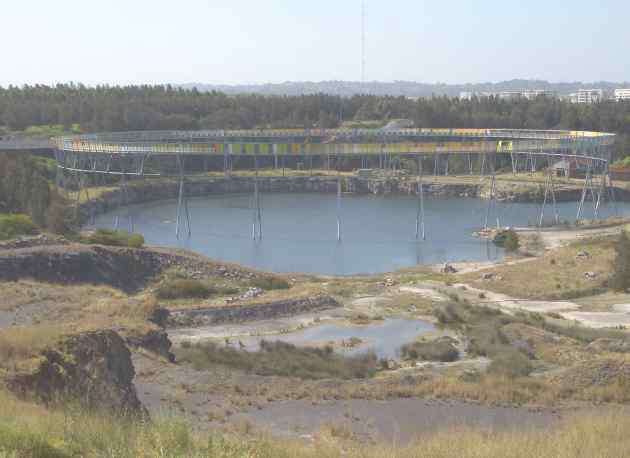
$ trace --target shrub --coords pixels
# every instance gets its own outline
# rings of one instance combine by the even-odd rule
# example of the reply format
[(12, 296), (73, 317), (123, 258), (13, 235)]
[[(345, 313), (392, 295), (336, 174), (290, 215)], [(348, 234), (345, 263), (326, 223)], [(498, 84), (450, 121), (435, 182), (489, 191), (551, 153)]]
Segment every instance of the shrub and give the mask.
[(459, 315), (456, 308), (453, 304), (447, 304), (446, 306), (440, 307), (434, 309), (434, 313), (440, 325), (446, 325), (450, 324), (453, 325), (462, 323), (462, 319)]
[(106, 229), (97, 229), (94, 233), (87, 238), (87, 242), (89, 243), (112, 246), (124, 246), (134, 248), (141, 248), (144, 243), (144, 237), (140, 234), (132, 234), (122, 231), (117, 231)]
[(427, 342), (415, 342), (401, 346), (401, 355), (407, 359), (420, 359), (430, 361), (450, 362), (455, 361), (459, 358), (459, 352), (455, 346), (447, 339), (438, 339)]
[(23, 235), (34, 235), (38, 233), (38, 229), (29, 216), (22, 214), (14, 214), (12, 215), (4, 215), (0, 216), (0, 239), (8, 239)]
[(343, 379), (366, 378), (373, 376), (376, 372), (379, 362), (373, 352), (366, 352), (351, 356), (345, 356), (335, 353), (332, 347), (328, 346), (319, 348), (301, 347), (279, 341), (264, 341), (260, 341), (260, 350), (252, 352), (242, 350), (229, 346), (220, 346), (214, 343), (200, 344), (187, 349), (181, 349), (177, 360), (190, 362), (195, 368), (200, 370), (207, 369), (215, 364), (227, 366), (242, 370), (248, 373), (266, 376), (290, 376), (305, 379), (339, 378)]
[(289, 289), (290, 285), (287, 280), (280, 277), (272, 276), (261, 276), (251, 280), (251, 286), (266, 290)]
[(492, 361), (488, 368), (488, 373), (505, 376), (511, 378), (528, 376), (532, 372), (533, 367), (529, 359), (520, 352), (515, 350), (499, 354)]
[(518, 234), (513, 230), (506, 230), (505, 237), (503, 243), (504, 249), (509, 252), (513, 252), (518, 250), (520, 246), (520, 242)]
[(54, 201), (53, 201), (46, 211), (45, 219), (46, 221), (46, 226), (49, 231), (58, 234), (69, 234), (72, 230), (72, 223), (74, 218), (70, 207), (59, 199)]
[(156, 297), (163, 300), (184, 299), (194, 298), (201, 299), (206, 299), (217, 291), (213, 288), (208, 286), (197, 280), (178, 279), (174, 280), (168, 281), (158, 287), (155, 292)]
[(133, 234), (129, 234), (129, 236), (127, 240), (127, 246), (128, 246), (132, 248), (141, 248), (144, 244), (144, 239), (143, 235), (135, 233)]

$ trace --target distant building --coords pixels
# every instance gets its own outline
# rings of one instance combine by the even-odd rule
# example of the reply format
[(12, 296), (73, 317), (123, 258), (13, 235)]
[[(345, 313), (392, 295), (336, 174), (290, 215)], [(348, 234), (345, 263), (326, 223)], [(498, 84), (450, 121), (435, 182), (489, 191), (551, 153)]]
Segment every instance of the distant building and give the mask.
[(615, 89), (614, 93), (614, 97), (616, 101), (626, 100), (630, 100), (630, 88), (626, 88), (622, 89)]
[(574, 159), (564, 159), (553, 164), (552, 168), (554, 172), (555, 176), (560, 177), (572, 178), (585, 177), (588, 166), (588, 162), (584, 160)]
[(602, 89), (581, 89), (577, 92), (569, 95), (569, 100), (573, 103), (597, 103), (603, 101), (604, 94)]
[(554, 92), (543, 90), (519, 90), (515, 91), (482, 92), (476, 92), (464, 91), (460, 92), (459, 98), (465, 100), (469, 100), (475, 97), (481, 98), (486, 97), (496, 97), (502, 99), (519, 99), (517, 98), (533, 99), (539, 96), (555, 96)]

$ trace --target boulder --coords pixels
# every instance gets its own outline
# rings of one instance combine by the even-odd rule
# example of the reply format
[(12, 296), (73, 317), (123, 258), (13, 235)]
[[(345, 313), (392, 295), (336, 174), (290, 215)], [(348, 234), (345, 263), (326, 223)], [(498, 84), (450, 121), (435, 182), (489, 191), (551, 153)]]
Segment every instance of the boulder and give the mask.
[(137, 396), (133, 381), (135, 373), (130, 352), (121, 336), (112, 330), (102, 330), (82, 333), (68, 338), (55, 346), (42, 351), (40, 363), (31, 371), (18, 374), (8, 381), (7, 385), (10, 390), (23, 397), (33, 397), (46, 403), (75, 401), (88, 408), (108, 409), (117, 413), (146, 413)]
[(446, 263), (441, 271), (443, 272), (441, 273), (457, 273), (458, 271), (458, 270), (448, 263)]

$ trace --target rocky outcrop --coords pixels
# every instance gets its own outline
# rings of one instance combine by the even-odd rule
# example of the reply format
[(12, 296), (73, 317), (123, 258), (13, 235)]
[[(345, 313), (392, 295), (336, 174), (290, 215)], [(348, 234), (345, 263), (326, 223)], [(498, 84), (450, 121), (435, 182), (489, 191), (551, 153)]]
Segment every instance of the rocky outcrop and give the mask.
[[(125, 204), (135, 204), (176, 198), (179, 189), (177, 182), (165, 180), (147, 180), (130, 184), (127, 193), (121, 201), (120, 189), (114, 190), (82, 204), (81, 209), (81, 218), (86, 221), (91, 215), (101, 214), (117, 208), (122, 200)], [(338, 178), (334, 176), (326, 176), (280, 177), (258, 177), (260, 192), (269, 193), (279, 192), (290, 193), (336, 193)], [(416, 192), (417, 185), (415, 177), (363, 178), (358, 176), (342, 176), (342, 192), (365, 194), (384, 194), (391, 193), (412, 194)], [(222, 178), (214, 177), (201, 180), (190, 179), (186, 184), (185, 191), (188, 197), (202, 196), (211, 194), (252, 193), (254, 189), (253, 177), (238, 177)], [(476, 184), (451, 184), (431, 183), (427, 181), (423, 186), (424, 192), (428, 195), (444, 197), (475, 197), (479, 194), (481, 186)]]
[(11, 250), (0, 252), (0, 281), (16, 281), (22, 278), (31, 278), (38, 281), (67, 284), (78, 283), (106, 284), (128, 292), (134, 291), (144, 286), (149, 279), (162, 270), (164, 266), (159, 257), (150, 251), (137, 249), (74, 245), (70, 246), (45, 248), (39, 247)]
[(27, 236), (0, 242), (0, 250), (16, 249), (41, 246), (60, 245), (65, 245), (71, 243), (62, 236), (56, 236), (45, 234), (41, 234), (36, 236)]
[(83, 333), (69, 338), (55, 347), (44, 351), (40, 363), (32, 372), (15, 376), (7, 383), (10, 390), (23, 397), (32, 397), (47, 403), (70, 401), (77, 402), (88, 408), (105, 408), (120, 413), (141, 413), (143, 409), (132, 382), (135, 374), (131, 359), (131, 355), (122, 338), (115, 331), (105, 330)]
[(125, 340), (128, 345), (135, 348), (140, 348), (163, 357), (170, 362), (175, 362), (175, 356), (170, 351), (172, 344), (167, 334), (164, 330), (149, 330), (148, 332), (137, 334), (127, 336)]
[(266, 303), (243, 305), (236, 305), (194, 310), (172, 312), (170, 318), (170, 326), (202, 326), (233, 322), (253, 321), (293, 315), (303, 313), (314, 312), (339, 307), (341, 306), (333, 297), (326, 295), (319, 295), (311, 297), (283, 300)]

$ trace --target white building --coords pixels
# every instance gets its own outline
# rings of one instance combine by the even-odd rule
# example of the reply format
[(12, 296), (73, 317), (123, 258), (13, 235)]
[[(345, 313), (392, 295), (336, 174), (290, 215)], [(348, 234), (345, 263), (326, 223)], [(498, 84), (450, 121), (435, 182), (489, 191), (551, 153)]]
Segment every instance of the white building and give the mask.
[(496, 97), (502, 99), (516, 99), (520, 98), (533, 99), (540, 95), (549, 96), (554, 96), (554, 92), (543, 90), (518, 90), (516, 91), (485, 92), (474, 92), (464, 91), (460, 92), (459, 98), (463, 100), (469, 100), (475, 97), (481, 98), (486, 97)]
[(569, 99), (572, 103), (597, 103), (603, 100), (603, 89), (579, 89), (577, 93), (570, 94)]
[(614, 93), (614, 97), (616, 101), (626, 100), (630, 100), (630, 88), (627, 88), (623, 89), (615, 89)]

